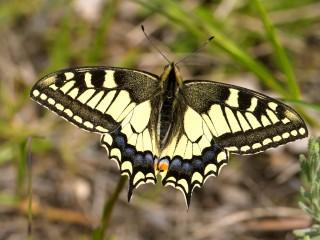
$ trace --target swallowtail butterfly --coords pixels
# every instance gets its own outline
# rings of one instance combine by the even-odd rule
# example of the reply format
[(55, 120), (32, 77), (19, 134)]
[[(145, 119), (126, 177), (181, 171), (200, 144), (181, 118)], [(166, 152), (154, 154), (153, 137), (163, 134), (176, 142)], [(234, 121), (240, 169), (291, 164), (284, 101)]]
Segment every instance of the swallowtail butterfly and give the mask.
[(52, 73), (39, 80), (33, 87), (31, 91), (31, 98), (81, 128), (101, 135), (101, 145), (106, 148), (110, 158), (118, 164), (121, 174), (129, 177), (128, 199), (130, 200), (134, 189), (144, 183), (156, 183), (156, 176), (160, 173), (163, 186), (172, 186), (182, 191), (189, 207), (192, 192), (195, 187), (201, 187), (210, 176), (217, 176), (223, 166), (228, 163), (229, 154), (252, 154), (308, 136), (306, 125), (300, 116), (290, 107), (276, 100), (257, 92), (236, 86), (210, 81), (188, 80), (183, 81), (178, 68), (174, 62), (166, 66), (160, 77), (150, 73), (133, 69), (110, 67), (84, 67), (67, 69)]

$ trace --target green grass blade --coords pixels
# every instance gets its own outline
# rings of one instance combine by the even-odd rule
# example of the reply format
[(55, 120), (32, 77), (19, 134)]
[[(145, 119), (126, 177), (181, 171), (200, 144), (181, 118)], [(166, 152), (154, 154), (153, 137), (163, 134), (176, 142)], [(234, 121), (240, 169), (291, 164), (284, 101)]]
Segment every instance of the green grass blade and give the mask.
[(288, 57), (277, 36), (276, 31), (271, 21), (268, 16), (267, 12), (260, 0), (253, 0), (253, 4), (254, 3), (266, 30), (266, 33), (272, 44), (274, 51), (274, 53), (278, 61), (279, 65), (286, 77), (288, 88), (291, 94), (292, 98), (297, 99), (299, 98), (300, 94), (299, 86), (298, 86), (293, 69)]
[(25, 161), (27, 154), (27, 139), (23, 139), (16, 144), (17, 152), (16, 160), (17, 168), (16, 167), (17, 173), (17, 180), (16, 178), (17, 184), (17, 190), (16, 188), (17, 194), (18, 196), (22, 196), (23, 194), (24, 189), (25, 185), (24, 186), (26, 174), (26, 159)]
[(94, 230), (92, 236), (92, 240), (104, 240), (107, 229), (109, 225), (110, 220), (113, 208), (114, 208), (115, 204), (119, 197), (119, 195), (124, 186), (127, 179), (125, 176), (121, 176), (113, 194), (110, 197), (105, 203), (102, 216), (101, 218), (100, 225), (97, 229)]

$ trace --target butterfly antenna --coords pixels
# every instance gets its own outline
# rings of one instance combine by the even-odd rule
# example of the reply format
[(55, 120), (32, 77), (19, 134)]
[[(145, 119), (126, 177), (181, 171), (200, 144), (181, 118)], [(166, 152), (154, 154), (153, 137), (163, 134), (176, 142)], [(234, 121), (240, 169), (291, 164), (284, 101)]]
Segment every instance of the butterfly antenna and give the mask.
[(141, 25), (141, 28), (145, 36), (150, 43), (154, 49), (156, 49), (157, 52), (170, 64), (171, 62), (161, 51), (154, 43), (145, 31), (144, 27), (145, 26)]
[(214, 39), (214, 36), (212, 36), (208, 38), (207, 41), (206, 41), (201, 45), (189, 54), (184, 57), (176, 62), (175, 65), (177, 65), (182, 62), (186, 59), (192, 56), (196, 53), (205, 48), (211, 41), (212, 40)]

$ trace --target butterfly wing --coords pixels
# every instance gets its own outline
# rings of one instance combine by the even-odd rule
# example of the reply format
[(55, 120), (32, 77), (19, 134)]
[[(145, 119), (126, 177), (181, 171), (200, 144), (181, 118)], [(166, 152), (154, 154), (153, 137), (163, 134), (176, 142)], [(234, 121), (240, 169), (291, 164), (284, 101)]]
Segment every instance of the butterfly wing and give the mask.
[(209, 176), (217, 176), (222, 166), (228, 163), (228, 153), (251, 154), (307, 136), (307, 129), (302, 119), (292, 108), (276, 100), (256, 92), (243, 88), (225, 84), (207, 81), (185, 81), (177, 100), (177, 111), (175, 115), (176, 120), (171, 130), (170, 139), (161, 154), (160, 164), (166, 162), (168, 169), (162, 173), (164, 185), (170, 185), (179, 189), (184, 193), (188, 205), (189, 205), (192, 192), (195, 186), (201, 187)]
[(101, 143), (107, 150), (111, 159), (115, 160), (118, 164), (122, 175), (128, 175), (130, 180), (128, 198), (130, 199), (133, 189), (142, 183), (151, 182), (155, 183), (156, 179), (154, 169), (154, 159), (158, 154), (158, 144), (156, 138), (157, 112), (159, 101), (155, 96), (160, 90), (158, 77), (149, 73), (129, 69), (117, 68), (95, 67), (67, 69), (47, 75), (36, 83), (31, 90), (31, 98), (64, 118), (79, 127), (88, 131), (102, 134)]
[(306, 137), (308, 134), (307, 128), (304, 122), (297, 112), (290, 107), (279, 101), (257, 92), (247, 89), (231, 85), (221, 83), (206, 81), (186, 81), (182, 93), (185, 98), (187, 104), (200, 114), (207, 124), (216, 142), (232, 153), (245, 154), (251, 154), (284, 144), (292, 141)]
[(189, 206), (193, 189), (197, 186), (200, 188), (209, 176), (217, 176), (223, 166), (227, 164), (228, 160), (228, 152), (221, 146), (215, 142), (206, 123), (202, 118), (201, 115), (185, 103), (182, 99), (178, 100), (177, 108), (174, 114), (175, 120), (171, 129), (168, 143), (162, 151), (158, 169), (161, 169), (161, 165), (166, 165), (169, 167), (164, 171), (159, 173), (162, 175), (162, 182), (164, 186), (172, 186), (182, 191), (185, 197), (187, 206)]

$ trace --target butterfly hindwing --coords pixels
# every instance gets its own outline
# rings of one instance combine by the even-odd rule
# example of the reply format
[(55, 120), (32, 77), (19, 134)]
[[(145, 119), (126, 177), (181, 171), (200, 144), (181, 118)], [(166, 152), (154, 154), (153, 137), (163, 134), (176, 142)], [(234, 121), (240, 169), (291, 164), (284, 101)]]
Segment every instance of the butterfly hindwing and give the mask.
[(133, 110), (123, 121), (117, 130), (109, 134), (102, 135), (101, 139), (101, 143), (107, 150), (111, 159), (116, 161), (118, 165), (122, 175), (127, 175), (129, 178), (129, 182), (128, 201), (131, 198), (133, 190), (143, 183), (156, 183), (156, 177), (154, 167), (154, 159), (159, 155), (159, 151), (156, 138), (157, 111), (158, 101), (155, 99), (151, 99), (139, 104)]
[(177, 111), (174, 113), (175, 117), (171, 130), (171, 132), (168, 143), (161, 154), (160, 164), (165, 163), (168, 165), (168, 169), (161, 174), (163, 178), (162, 183), (166, 186), (170, 185), (182, 191), (185, 197), (187, 205), (189, 206), (192, 192), (195, 187), (201, 187), (209, 176), (217, 176), (223, 166), (227, 164), (228, 160), (228, 152), (215, 142), (213, 136), (210, 132), (206, 123), (197, 112), (187, 105), (182, 101), (178, 101)]
[(276, 100), (254, 91), (231, 85), (207, 81), (186, 81), (181, 91), (187, 104), (197, 112), (207, 124), (210, 131), (213, 135), (216, 143), (225, 148), (230, 152), (241, 154), (250, 154), (262, 151), (271, 147), (275, 147), (307, 136), (307, 129), (304, 122), (298, 114), (290, 107)]
[(31, 96), (33, 99), (79, 127), (92, 132), (96, 132), (102, 134), (101, 143), (109, 152), (110, 158), (117, 160), (122, 175), (128, 175), (130, 179), (129, 192), (130, 199), (133, 189), (142, 183), (151, 182), (155, 182), (154, 162), (155, 154), (158, 154), (158, 144), (155, 135), (155, 131), (157, 123), (157, 101), (151, 99), (156, 95), (159, 90), (159, 80), (157, 76), (145, 72), (128, 69), (99, 67), (77, 68), (64, 70), (50, 74), (38, 81), (31, 90)]

